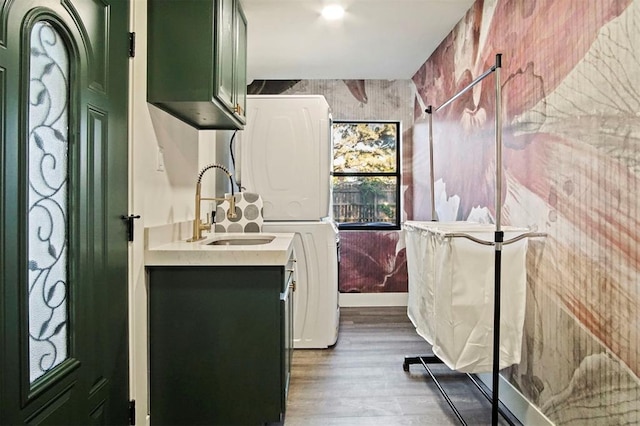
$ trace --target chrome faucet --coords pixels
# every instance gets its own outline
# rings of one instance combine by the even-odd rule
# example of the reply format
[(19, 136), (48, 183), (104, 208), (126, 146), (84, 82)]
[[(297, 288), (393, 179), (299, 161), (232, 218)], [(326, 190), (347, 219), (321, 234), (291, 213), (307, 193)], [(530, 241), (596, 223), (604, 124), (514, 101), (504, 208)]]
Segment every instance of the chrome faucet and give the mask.
[[(235, 200), (232, 175), (227, 168), (219, 164), (209, 164), (200, 171), (198, 177), (195, 196), (195, 218), (193, 224), (193, 233), (192, 238), (188, 239), (187, 242), (194, 242), (203, 240), (202, 231), (211, 231), (212, 221), (207, 213), (207, 223), (202, 223), (200, 215), (201, 215), (201, 201), (205, 200), (220, 201), (229, 201), (229, 209), (226, 216), (230, 219), (233, 219), (237, 217), (235, 210)], [(221, 170), (226, 173), (230, 181), (231, 188), (231, 192), (230, 196), (224, 197), (201, 197), (201, 183), (204, 173), (212, 168), (216, 168)]]

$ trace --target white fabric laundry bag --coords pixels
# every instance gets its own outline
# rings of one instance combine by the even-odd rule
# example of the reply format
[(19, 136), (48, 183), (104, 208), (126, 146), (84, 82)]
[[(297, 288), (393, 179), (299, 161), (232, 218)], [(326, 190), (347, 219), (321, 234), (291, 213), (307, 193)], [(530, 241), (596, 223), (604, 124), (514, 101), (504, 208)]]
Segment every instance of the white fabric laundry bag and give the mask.
[(405, 224), (404, 229), (408, 275), (408, 294), (407, 313), (409, 318), (415, 327), (417, 333), (431, 344), (434, 344), (435, 310), (435, 301), (434, 266), (435, 234), (410, 224)]
[[(433, 345), (433, 353), (452, 369), (463, 372), (475, 373), (492, 371), (493, 347), (493, 318), (495, 254), (495, 247), (482, 245), (464, 238), (451, 238), (453, 233), (465, 233), (486, 241), (493, 241), (495, 228), (491, 224), (423, 222), (409, 222), (405, 224), (407, 247), (407, 265), (409, 269), (409, 300), (408, 313), (419, 334)], [(501, 306), (500, 369), (520, 362), (526, 293), (526, 263), (527, 238), (515, 243), (503, 246), (501, 274)], [(528, 230), (505, 226), (505, 241)]]

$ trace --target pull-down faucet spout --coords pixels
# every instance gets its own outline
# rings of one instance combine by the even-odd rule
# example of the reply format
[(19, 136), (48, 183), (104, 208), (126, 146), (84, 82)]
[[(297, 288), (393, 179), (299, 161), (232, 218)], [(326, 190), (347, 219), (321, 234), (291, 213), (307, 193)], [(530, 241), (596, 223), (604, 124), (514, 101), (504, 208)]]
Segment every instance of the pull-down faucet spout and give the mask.
[[(199, 172), (196, 188), (195, 197), (195, 216), (193, 224), (193, 233), (192, 238), (188, 239), (187, 242), (194, 242), (203, 240), (202, 231), (211, 231), (212, 221), (208, 218), (206, 223), (202, 223), (200, 215), (201, 215), (201, 204), (202, 200), (222, 201), (229, 200), (229, 209), (226, 216), (230, 219), (233, 219), (237, 217), (235, 210), (235, 205), (234, 186), (232, 176), (227, 168), (219, 164), (209, 164)], [(230, 181), (231, 193), (229, 197), (201, 197), (201, 183), (204, 173), (213, 168), (221, 169), (228, 177)]]

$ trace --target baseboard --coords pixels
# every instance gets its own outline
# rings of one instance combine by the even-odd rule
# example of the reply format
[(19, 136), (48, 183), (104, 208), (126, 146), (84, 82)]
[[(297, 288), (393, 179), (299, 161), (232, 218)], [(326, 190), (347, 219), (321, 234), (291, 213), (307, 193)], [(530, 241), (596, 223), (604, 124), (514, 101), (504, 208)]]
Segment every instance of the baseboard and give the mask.
[[(524, 425), (549, 426), (555, 425), (535, 406), (510, 383), (502, 376), (499, 376), (499, 399), (516, 418)], [(475, 375), (490, 389), (492, 389), (492, 373), (480, 373)]]
[(340, 307), (373, 307), (396, 306), (407, 306), (407, 301), (408, 293), (405, 292), (399, 293), (339, 293), (339, 303)]

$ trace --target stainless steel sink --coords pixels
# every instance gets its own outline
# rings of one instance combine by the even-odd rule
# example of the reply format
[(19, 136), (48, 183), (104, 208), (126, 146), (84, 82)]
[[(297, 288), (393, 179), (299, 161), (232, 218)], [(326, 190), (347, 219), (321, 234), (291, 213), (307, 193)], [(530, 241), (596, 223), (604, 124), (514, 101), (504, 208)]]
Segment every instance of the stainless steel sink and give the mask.
[(267, 244), (271, 242), (276, 237), (270, 236), (263, 236), (259, 237), (246, 237), (248, 238), (241, 237), (225, 238), (217, 239), (213, 241), (206, 243), (208, 245), (258, 245)]

